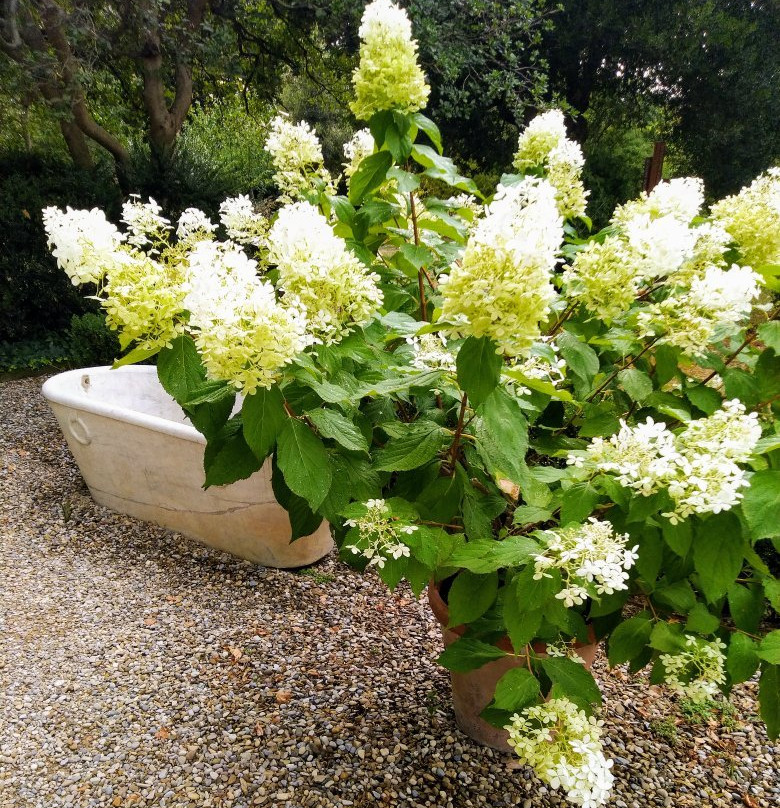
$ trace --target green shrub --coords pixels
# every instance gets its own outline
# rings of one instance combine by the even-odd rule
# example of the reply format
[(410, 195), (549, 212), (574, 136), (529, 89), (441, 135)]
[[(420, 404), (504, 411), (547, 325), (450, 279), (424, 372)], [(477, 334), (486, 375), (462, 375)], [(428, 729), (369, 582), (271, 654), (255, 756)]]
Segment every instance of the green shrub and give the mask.
[(115, 358), (120, 355), (120, 347), (116, 332), (109, 329), (102, 314), (88, 312), (83, 315), (72, 317), (68, 337), (70, 353), (69, 362), (77, 367), (112, 364)]
[(15, 342), (0, 341), (0, 373), (24, 373), (68, 365), (70, 357), (70, 344), (65, 334), (51, 333), (41, 337)]
[(112, 218), (118, 214), (120, 197), (110, 166), (101, 163), (93, 172), (78, 171), (65, 159), (17, 152), (0, 156), (0, 342), (14, 342), (24, 340), (47, 340), (50, 332), (65, 331), (73, 315), (86, 312), (91, 308), (60, 269), (47, 249), (41, 211), (45, 206), (102, 207)]

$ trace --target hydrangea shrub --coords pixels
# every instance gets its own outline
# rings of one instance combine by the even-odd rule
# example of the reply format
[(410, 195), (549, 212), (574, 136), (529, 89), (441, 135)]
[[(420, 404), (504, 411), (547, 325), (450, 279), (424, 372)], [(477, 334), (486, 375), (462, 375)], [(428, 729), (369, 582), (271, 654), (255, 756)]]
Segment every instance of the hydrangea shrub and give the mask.
[[(593, 234), (585, 213), (581, 151), (567, 136), (560, 112), (545, 112), (520, 134), (515, 163), (488, 200), (444, 153), (436, 124), (420, 113), (428, 94), (406, 14), (387, 0), (377, 0), (366, 9), (353, 112), (369, 124), (346, 145), (344, 177), (325, 175), (315, 134), (307, 125), (276, 119), (269, 139), (283, 204), (268, 221), (242, 196), (223, 203), (219, 227), (191, 209), (175, 227), (153, 202), (128, 201), (122, 232), (97, 211), (45, 211), (53, 252), (76, 284), (92, 284), (127, 352), (118, 365), (157, 354), (159, 378), (208, 440), (204, 458), (206, 486), (245, 478), (270, 461), (276, 497), (289, 511), (294, 540), (330, 520), (345, 559), (376, 572), (391, 589), (405, 579), (418, 595), (431, 579), (445, 583), (451, 624), (469, 628), (439, 659), (449, 669), (465, 673), (509, 654), (494, 643), (504, 635), (527, 665), (502, 677), (483, 717), (509, 731), (510, 743), (523, 761), (578, 806), (604, 805), (613, 779), (596, 716), (600, 691), (574, 650), (594, 637), (605, 641), (610, 664), (650, 670), (651, 680), (697, 700), (713, 698), (758, 674), (761, 714), (773, 739), (780, 731), (780, 632), (770, 624), (780, 606), (780, 582), (757, 552), (757, 545), (780, 547), (780, 327), (777, 294), (780, 289), (780, 170), (771, 169), (744, 191), (705, 210), (702, 182), (693, 178), (671, 180), (617, 209), (608, 228)], [(428, 176), (453, 189), (446, 199), (423, 194), (420, 183)]]

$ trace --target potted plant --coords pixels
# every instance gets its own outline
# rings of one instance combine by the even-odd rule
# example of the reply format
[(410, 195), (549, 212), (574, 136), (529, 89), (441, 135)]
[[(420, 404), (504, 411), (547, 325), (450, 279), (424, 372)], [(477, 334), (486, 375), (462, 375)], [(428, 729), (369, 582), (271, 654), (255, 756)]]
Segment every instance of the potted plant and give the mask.
[[(352, 112), (368, 124), (345, 149), (345, 179), (327, 176), (313, 131), (278, 118), (269, 141), (285, 203), (267, 223), (241, 198), (222, 206), (228, 242), (213, 241), (212, 224), (199, 221), (198, 239), (174, 241), (153, 283), (134, 281), (119, 291), (111, 272), (123, 272), (127, 243), (112, 245), (103, 289), (110, 322), (137, 344), (129, 359), (160, 350), (160, 378), (186, 409), (207, 420), (206, 480), (217, 485), (248, 476), (270, 458), (277, 498), (289, 511), (295, 535), (310, 533), (323, 517), (332, 523), (344, 558), (376, 572), (391, 589), (405, 579), (418, 596), (427, 584), (448, 645), (439, 660), (454, 673), (461, 724), (485, 742), (508, 745), (548, 783), (564, 788), (573, 803), (594, 807), (607, 801), (612, 775), (600, 743), (599, 689), (587, 667), (596, 641), (606, 641), (609, 663), (651, 669), (651, 678), (695, 699), (707, 699), (760, 672), (760, 710), (772, 738), (780, 731), (780, 632), (766, 622), (780, 605), (780, 582), (767, 561), (778, 550), (780, 481), (780, 326), (775, 294), (780, 288), (780, 170), (773, 168), (740, 193), (703, 211), (703, 185), (696, 179), (673, 180), (618, 208), (607, 228), (590, 233), (579, 147), (567, 138), (560, 111), (544, 112), (520, 135), (513, 168), (488, 200), (443, 152), (438, 127), (421, 113), (428, 92), (406, 14), (387, 0), (376, 0), (364, 14)], [(148, 318), (139, 324), (115, 302), (119, 295)], [(137, 202), (136, 223), (155, 212)], [(244, 394), (241, 410), (231, 415), (235, 392)]]

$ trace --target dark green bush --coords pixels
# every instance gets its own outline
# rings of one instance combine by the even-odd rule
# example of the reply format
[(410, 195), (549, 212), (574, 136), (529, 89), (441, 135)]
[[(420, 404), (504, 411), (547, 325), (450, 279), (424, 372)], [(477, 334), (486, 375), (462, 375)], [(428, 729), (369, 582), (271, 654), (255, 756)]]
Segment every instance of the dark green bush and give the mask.
[(44, 207), (51, 205), (93, 208), (99, 205), (112, 218), (119, 213), (120, 194), (109, 165), (102, 164), (93, 171), (78, 171), (68, 162), (59, 158), (23, 153), (0, 155), (0, 343), (34, 339), (46, 341), (50, 332), (65, 331), (73, 315), (87, 312), (91, 306), (57, 266), (47, 247), (41, 212)]
[(102, 314), (89, 312), (82, 315), (73, 317), (68, 335), (69, 347), (69, 363), (77, 367), (82, 367), (111, 364), (120, 354), (120, 347), (116, 332), (109, 329)]
[(40, 337), (13, 342), (0, 341), (0, 373), (18, 373), (22, 374), (52, 368), (68, 366), (70, 358), (70, 344), (66, 334), (51, 333)]

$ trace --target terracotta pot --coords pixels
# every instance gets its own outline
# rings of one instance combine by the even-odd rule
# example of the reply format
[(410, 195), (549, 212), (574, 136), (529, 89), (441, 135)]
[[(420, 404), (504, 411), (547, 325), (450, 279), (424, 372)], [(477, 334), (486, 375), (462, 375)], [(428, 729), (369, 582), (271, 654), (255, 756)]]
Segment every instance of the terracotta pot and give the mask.
[[(451, 672), (453, 705), (457, 723), (461, 730), (478, 743), (508, 753), (512, 752), (508, 744), (508, 734), (505, 730), (496, 728), (481, 718), (480, 714), (492, 699), (498, 680), (510, 669), (527, 666), (527, 654), (518, 654), (489, 662), (476, 670), (465, 673)], [(431, 608), (441, 627), (445, 649), (464, 634), (467, 626), (448, 627), (449, 614), (447, 605), (441, 597), (436, 584), (432, 583), (428, 585), (428, 597)], [(593, 642), (588, 644), (576, 643), (576, 652), (584, 661), (587, 668), (592, 667), (598, 648), (598, 643), (593, 636)], [(508, 637), (504, 636), (494, 644), (511, 655), (515, 652)], [(533, 646), (535, 654), (544, 656), (545, 643), (538, 643)]]

